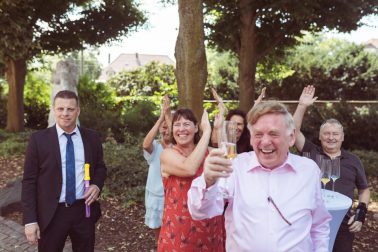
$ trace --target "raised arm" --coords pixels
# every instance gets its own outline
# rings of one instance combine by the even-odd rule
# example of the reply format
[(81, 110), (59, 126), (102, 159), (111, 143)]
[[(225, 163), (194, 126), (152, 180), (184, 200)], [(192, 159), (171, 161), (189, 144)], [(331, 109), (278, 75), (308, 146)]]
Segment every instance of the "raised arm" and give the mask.
[(187, 177), (194, 176), (201, 165), (204, 159), (208, 146), (210, 138), (211, 132), (211, 127), (208, 118), (208, 114), (205, 109), (201, 120), (200, 127), (202, 130), (202, 135), (200, 140), (194, 149), (189, 156), (185, 157), (181, 155), (171, 148), (164, 149), (160, 157), (161, 166), (162, 172), (162, 177), (168, 177), (172, 175), (183, 177)]
[(219, 96), (214, 88), (212, 88), (212, 93), (215, 100), (217, 101), (219, 110), (219, 114), (216, 115), (214, 121), (213, 130), (211, 134), (211, 140), (212, 146), (217, 147), (218, 143), (218, 130), (222, 125), (224, 121), (224, 115), (227, 111), (227, 109), (223, 102), (222, 98)]
[(254, 107), (262, 101), (265, 97), (266, 87), (263, 87), (261, 92), (259, 96), (256, 100), (253, 106)]
[(172, 114), (170, 106), (170, 100), (168, 96), (169, 95), (165, 95), (163, 99), (163, 105), (164, 115), (164, 119), (167, 124), (169, 132), (169, 134), (171, 134), (172, 128)]
[(295, 144), (296, 148), (300, 151), (302, 151), (305, 142), (305, 138), (303, 134), (300, 129), (302, 124), (303, 118), (308, 106), (311, 106), (318, 97), (314, 97), (315, 91), (315, 87), (312, 85), (307, 85), (303, 90), (301, 96), (300, 96), (298, 105), (294, 114), (293, 117), (296, 129), (296, 134), (297, 132)]
[(159, 132), (159, 128), (162, 123), (164, 122), (166, 115), (167, 111), (168, 112), (170, 113), (169, 104), (169, 100), (168, 96), (164, 96), (163, 99), (163, 104), (160, 115), (158, 119), (154, 125), (145, 137), (143, 143), (143, 149), (144, 149), (151, 154), (153, 150), (153, 141), (156, 137)]

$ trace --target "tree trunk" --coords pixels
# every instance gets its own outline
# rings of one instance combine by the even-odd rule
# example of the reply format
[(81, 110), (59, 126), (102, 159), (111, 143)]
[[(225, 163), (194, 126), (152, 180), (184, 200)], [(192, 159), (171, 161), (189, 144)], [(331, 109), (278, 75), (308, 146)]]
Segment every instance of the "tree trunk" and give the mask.
[(7, 108), (7, 123), (6, 130), (10, 132), (19, 132), (24, 130), (24, 98), (23, 94), (25, 81), (26, 71), (26, 61), (23, 59), (19, 59), (15, 60), (10, 58), (8, 58), (5, 63), (6, 69), (6, 77), (9, 87), (8, 101)]
[(247, 112), (252, 108), (254, 101), (255, 79), (256, 70), (257, 64), (256, 41), (255, 33), (256, 31), (255, 23), (256, 19), (256, 15), (255, 11), (251, 8), (249, 0), (240, 0), (240, 8), (241, 12), (240, 17), (240, 38), (239, 61), (239, 77), (238, 81), (239, 87), (239, 94), (240, 108), (246, 112)]
[(179, 104), (180, 107), (186, 107), (192, 109), (199, 121), (203, 111), (203, 104), (204, 90), (207, 79), (207, 66), (204, 42), (203, 8), (203, 4), (202, 0), (178, 0), (180, 26), (175, 48), (176, 66), (176, 77), (178, 86)]

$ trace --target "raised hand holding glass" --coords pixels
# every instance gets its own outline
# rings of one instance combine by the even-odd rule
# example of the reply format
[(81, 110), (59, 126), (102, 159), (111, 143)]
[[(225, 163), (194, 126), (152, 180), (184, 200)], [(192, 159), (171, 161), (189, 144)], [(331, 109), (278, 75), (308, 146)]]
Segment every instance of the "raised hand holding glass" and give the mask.
[[(224, 121), (222, 126), (218, 129), (218, 147), (223, 150), (225, 158), (227, 158), (231, 160), (235, 158), (237, 154), (236, 145), (236, 137), (237, 125), (235, 122), (231, 121)], [(230, 197), (227, 192), (227, 178), (219, 178), (218, 185), (222, 193), (224, 198), (228, 198)]]

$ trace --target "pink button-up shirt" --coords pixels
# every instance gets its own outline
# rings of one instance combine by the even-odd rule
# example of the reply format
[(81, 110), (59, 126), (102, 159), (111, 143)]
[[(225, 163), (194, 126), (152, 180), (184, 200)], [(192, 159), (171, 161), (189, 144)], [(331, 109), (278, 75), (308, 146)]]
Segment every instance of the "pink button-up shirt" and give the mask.
[[(322, 252), (328, 252), (329, 234), (330, 230), (329, 223), (331, 216), (326, 209), (320, 194), (320, 170), (312, 160), (289, 153), (288, 157), (283, 165), (272, 170), (263, 168), (259, 163), (254, 152), (241, 153), (233, 161), (233, 172), (227, 181), (228, 194), (232, 196), (229, 200), (229, 204), (225, 212), (226, 240), (226, 251), (241, 251), (268, 252), (291, 251), (309, 252), (313, 251)], [(222, 214), (224, 207), (224, 201), (218, 187), (218, 183), (206, 189), (206, 184), (203, 175), (194, 180), (188, 193), (188, 206), (193, 219), (203, 219)], [(269, 196), (274, 202), (268, 200)]]

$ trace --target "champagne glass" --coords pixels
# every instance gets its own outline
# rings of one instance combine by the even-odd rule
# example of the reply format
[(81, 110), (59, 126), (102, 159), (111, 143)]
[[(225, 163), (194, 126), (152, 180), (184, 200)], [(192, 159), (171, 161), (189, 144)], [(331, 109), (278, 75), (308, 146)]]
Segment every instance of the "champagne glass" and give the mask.
[(317, 164), (320, 169), (322, 166), (323, 159), (323, 155), (319, 154), (317, 154), (316, 157), (315, 161)]
[(321, 172), (322, 176), (321, 177), (321, 181), (324, 186), (324, 189), (326, 189), (326, 184), (330, 181), (332, 169), (332, 165), (331, 160), (322, 159), (324, 160), (321, 163)]
[(302, 156), (307, 158), (311, 159), (311, 153), (309, 152), (302, 152)]
[(334, 191), (334, 186), (336, 181), (340, 176), (340, 158), (336, 158), (331, 160), (332, 164), (332, 170), (331, 174), (332, 184), (332, 191)]
[[(236, 139), (237, 125), (235, 122), (231, 121), (224, 121), (222, 125), (218, 130), (218, 147), (223, 150), (224, 154), (224, 157), (227, 158), (231, 160), (235, 158), (237, 154), (236, 145)], [(222, 193), (224, 198), (229, 198), (230, 196), (227, 192), (227, 178), (219, 178), (218, 186), (220, 189)]]

